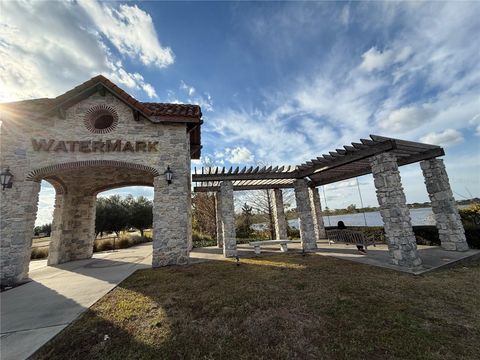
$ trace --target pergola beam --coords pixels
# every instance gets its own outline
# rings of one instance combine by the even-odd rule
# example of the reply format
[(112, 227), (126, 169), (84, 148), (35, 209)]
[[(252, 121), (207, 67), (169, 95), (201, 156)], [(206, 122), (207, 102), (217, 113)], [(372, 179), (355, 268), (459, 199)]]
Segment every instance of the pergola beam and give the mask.
[(323, 185), (364, 175), (371, 173), (370, 158), (382, 153), (391, 152), (395, 157), (399, 166), (430, 159), (444, 155), (443, 149), (438, 146), (390, 138), (370, 134), (371, 139), (361, 139), (359, 143), (353, 143), (349, 146), (344, 146), (343, 149), (338, 149), (306, 162), (296, 167), (252, 167), (254, 166), (226, 170), (225, 168), (203, 168), (198, 175), (196, 171), (191, 180), (196, 184), (193, 191), (218, 191), (221, 181), (232, 181), (235, 190), (252, 190), (259, 189), (292, 188), (293, 179), (306, 179), (309, 186)]
[[(393, 140), (388, 140), (371, 147), (366, 146), (365, 148), (353, 153), (345, 155), (341, 155), (338, 157), (334, 158), (327, 164), (320, 164), (311, 166), (307, 169), (298, 171), (297, 178), (301, 178), (315, 174), (315, 173), (324, 172), (331, 169), (349, 164), (372, 156), (377, 154), (395, 149), (395, 144)], [(352, 144), (355, 146), (356, 144)]]
[[(256, 190), (269, 189), (286, 189), (293, 188), (293, 183), (284, 184), (280, 184), (275, 184), (253, 185), (237, 185), (233, 187), (234, 191)], [(194, 187), (193, 191), (196, 192), (215, 192), (220, 190), (220, 186), (196, 186), (198, 187)]]

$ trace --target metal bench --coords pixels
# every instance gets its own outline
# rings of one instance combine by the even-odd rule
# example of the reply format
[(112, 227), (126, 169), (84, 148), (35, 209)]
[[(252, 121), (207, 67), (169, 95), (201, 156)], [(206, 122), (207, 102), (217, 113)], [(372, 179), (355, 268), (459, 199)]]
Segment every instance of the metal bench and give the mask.
[(257, 255), (261, 253), (261, 246), (268, 245), (273, 245), (277, 244), (280, 245), (280, 250), (283, 252), (287, 252), (288, 250), (287, 244), (293, 242), (290, 240), (266, 240), (264, 241), (259, 241), (249, 242), (249, 245), (254, 247), (255, 254), (257, 254)]
[(366, 251), (369, 244), (375, 246), (376, 246), (375, 241), (373, 237), (367, 237), (364, 233), (347, 229), (332, 229), (330, 230), (326, 230), (326, 233), (329, 244), (339, 242), (343, 243), (348, 244), (362, 245)]

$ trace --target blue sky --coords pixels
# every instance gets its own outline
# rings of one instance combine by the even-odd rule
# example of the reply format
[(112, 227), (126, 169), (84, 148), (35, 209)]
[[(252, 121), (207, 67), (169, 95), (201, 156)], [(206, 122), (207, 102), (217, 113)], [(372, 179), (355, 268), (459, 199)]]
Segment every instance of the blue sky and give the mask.
[[(443, 145), (446, 150), (445, 160), (456, 198), (480, 196), (480, 53), (476, 40), (480, 34), (480, 2), (404, 2), (106, 2), (82, 1), (61, 2), (3, 2), (0, 23), (0, 101), (42, 97), (54, 97), (101, 72), (140, 100), (148, 101), (197, 103), (202, 106), (205, 122), (203, 128), (203, 161), (212, 165), (297, 164), (372, 133)], [(428, 200), (418, 163), (400, 168), (408, 202)], [(359, 202), (355, 181), (346, 181), (326, 186), (328, 205), (333, 208)], [(53, 202), (53, 190), (45, 185), (42, 189), (37, 224), (48, 220)], [(377, 205), (371, 175), (359, 178), (365, 205)], [(121, 189), (120, 193), (151, 194), (150, 189)]]

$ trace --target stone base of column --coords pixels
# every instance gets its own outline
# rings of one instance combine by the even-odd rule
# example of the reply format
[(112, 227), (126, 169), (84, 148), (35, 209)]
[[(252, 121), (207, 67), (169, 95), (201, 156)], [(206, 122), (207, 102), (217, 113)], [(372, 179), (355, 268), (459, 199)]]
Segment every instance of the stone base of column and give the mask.
[(224, 246), (223, 253), (224, 257), (229, 258), (229, 257), (233, 257), (237, 256), (237, 250), (235, 245), (235, 248), (226, 249)]
[(152, 256), (152, 267), (160, 267), (174, 265), (185, 265), (189, 263), (189, 256), (188, 251), (174, 250), (168, 252), (163, 249), (153, 249)]

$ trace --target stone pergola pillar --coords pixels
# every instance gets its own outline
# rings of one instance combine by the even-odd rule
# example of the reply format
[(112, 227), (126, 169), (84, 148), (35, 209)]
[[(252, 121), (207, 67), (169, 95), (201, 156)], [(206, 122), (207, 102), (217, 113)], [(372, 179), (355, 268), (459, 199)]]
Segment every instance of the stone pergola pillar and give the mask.
[(69, 189), (67, 194), (57, 194), (55, 200), (55, 204), (53, 217), (51, 239), (49, 247), (48, 265), (53, 265), (75, 260), (86, 259), (91, 258), (93, 251), (93, 246), (95, 238), (95, 226), (96, 196), (88, 194), (85, 190), (79, 189)]
[(222, 228), (223, 252), (225, 257), (233, 257), (237, 255), (236, 238), (235, 222), (234, 205), (234, 200), (233, 185), (231, 181), (223, 181), (220, 185), (220, 213)]
[(279, 240), (283, 240), (288, 239), (287, 228), (287, 223), (284, 210), (284, 206), (282, 193), (282, 189), (273, 189), (272, 193), (273, 213), (275, 232), (275, 238)]
[(311, 204), (309, 198), (309, 189), (307, 184), (304, 179), (297, 179), (294, 183), (295, 196), (296, 200), (297, 212), (299, 218), (300, 228), (300, 233), (302, 245), (303, 250), (308, 251), (314, 250), (317, 248), (316, 239), (312, 214), (312, 209)]
[(466, 239), (464, 229), (461, 220), (450, 185), (448, 176), (442, 159), (429, 159), (421, 162), (420, 164), (424, 177), (426, 186), (429, 196), (441, 243), (442, 248), (446, 250), (459, 251), (465, 251), (469, 249)]
[(219, 248), (223, 248), (223, 230), (222, 226), (221, 209), (221, 197), (219, 193), (217, 193), (219, 192), (215, 193), (215, 201), (216, 221), (216, 229), (217, 245)]
[(377, 194), (377, 198), (380, 206), (380, 211), (384, 224), (387, 242), (393, 264), (413, 268), (421, 266), (422, 262), (417, 251), (416, 240), (412, 228), (409, 210), (406, 204), (406, 199), (401, 182), (401, 179), (396, 158), (392, 153), (381, 153), (371, 158), (370, 163), (371, 167)]
[(317, 188), (309, 188), (309, 195), (312, 211), (312, 215), (316, 240), (325, 239), (326, 237), (326, 233), (323, 219), (322, 215), (322, 211), (319, 193)]

